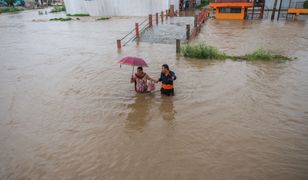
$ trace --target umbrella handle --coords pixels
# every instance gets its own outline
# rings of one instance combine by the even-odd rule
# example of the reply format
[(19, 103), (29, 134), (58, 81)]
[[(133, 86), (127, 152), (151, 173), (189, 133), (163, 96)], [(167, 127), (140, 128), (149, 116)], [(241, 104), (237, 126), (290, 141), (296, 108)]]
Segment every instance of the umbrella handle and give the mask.
[(132, 71), (132, 75), (133, 77), (134, 69), (134, 65)]

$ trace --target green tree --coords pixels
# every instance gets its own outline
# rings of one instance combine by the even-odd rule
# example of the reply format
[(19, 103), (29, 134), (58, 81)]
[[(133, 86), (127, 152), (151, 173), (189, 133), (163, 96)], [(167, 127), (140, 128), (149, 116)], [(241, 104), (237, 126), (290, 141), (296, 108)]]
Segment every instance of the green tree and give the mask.
[(15, 0), (4, 0), (8, 5), (9, 6), (14, 6), (14, 3), (17, 1)]
[(304, 0), (304, 5), (303, 5), (305, 9), (308, 9), (308, 0), (306, 0), (305, 2)]

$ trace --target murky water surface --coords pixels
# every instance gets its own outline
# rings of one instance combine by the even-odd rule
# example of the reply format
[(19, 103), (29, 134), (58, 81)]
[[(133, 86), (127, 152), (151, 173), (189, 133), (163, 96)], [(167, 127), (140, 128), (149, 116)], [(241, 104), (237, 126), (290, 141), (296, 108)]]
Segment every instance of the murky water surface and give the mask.
[[(130, 43), (119, 55), (116, 49), (115, 40), (126, 34), (140, 18), (113, 18), (107, 21), (91, 22), (79, 21), (65, 22), (31, 21), (35, 19), (47, 19), (56, 15), (38, 16), (36, 11), (29, 11), (19, 14), (0, 16), (0, 179), (106, 179), (111, 180), (164, 179), (169, 180), (174, 179), (249, 180), (253, 179), (308, 180), (308, 21), (289, 22), (251, 21), (208, 21), (196, 41), (206, 42), (232, 54), (244, 54), (260, 47), (270, 49), (298, 59), (293, 61), (276, 63), (270, 62), (220, 61), (207, 61), (188, 59), (175, 55), (175, 44), (160, 44), (141, 42), (137, 45)], [(150, 76), (158, 78), (161, 64), (168, 63), (178, 76), (175, 86), (177, 95), (171, 98), (161, 96), (158, 90), (152, 94), (139, 95), (134, 92), (133, 84), (128, 83), (132, 67), (120, 66), (116, 62), (125, 55), (144, 57), (150, 66), (146, 71)]]

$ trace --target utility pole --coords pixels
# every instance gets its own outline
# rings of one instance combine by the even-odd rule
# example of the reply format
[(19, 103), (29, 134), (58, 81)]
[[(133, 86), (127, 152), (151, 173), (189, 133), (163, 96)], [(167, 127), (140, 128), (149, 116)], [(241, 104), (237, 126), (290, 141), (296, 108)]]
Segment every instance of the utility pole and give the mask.
[[(290, 8), (291, 2), (291, 0), (289, 0), (289, 3), (288, 8)], [(287, 12), (286, 19), (288, 19), (288, 14)]]
[(283, 0), (280, 0), (280, 3), (278, 11), (277, 22), (279, 20), (280, 14), (282, 3)]
[(255, 18), (254, 17), (254, 13), (256, 0), (253, 0), (254, 5), (253, 3), (252, 15), (251, 19)]
[(274, 3), (273, 10), (272, 11), (271, 20), (274, 20), (275, 18), (276, 8), (277, 4), (277, 0), (275, 0)]

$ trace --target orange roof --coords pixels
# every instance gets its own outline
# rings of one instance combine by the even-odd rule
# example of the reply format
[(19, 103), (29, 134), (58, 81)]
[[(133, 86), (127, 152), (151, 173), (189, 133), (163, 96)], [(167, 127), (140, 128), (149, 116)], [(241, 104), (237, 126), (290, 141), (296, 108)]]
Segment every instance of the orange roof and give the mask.
[(289, 8), (288, 11), (289, 14), (294, 14), (298, 15), (303, 14), (308, 14), (308, 9), (294, 8)]
[(251, 2), (227, 2), (225, 3), (211, 3), (210, 2), (209, 7), (213, 8), (226, 7), (238, 7), (236, 8), (240, 7), (244, 8), (245, 7), (253, 7), (254, 3), (253, 5), (253, 2), (249, 3)]

